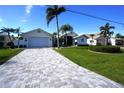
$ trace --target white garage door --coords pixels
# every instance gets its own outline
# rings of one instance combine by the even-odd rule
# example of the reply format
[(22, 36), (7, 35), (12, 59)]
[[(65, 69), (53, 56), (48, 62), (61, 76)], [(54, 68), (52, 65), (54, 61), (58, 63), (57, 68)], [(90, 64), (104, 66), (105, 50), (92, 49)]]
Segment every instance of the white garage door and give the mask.
[(28, 42), (28, 47), (34, 48), (33, 47), (35, 48), (36, 47), (48, 47), (49, 45), (49, 38), (47, 37), (29, 37)]

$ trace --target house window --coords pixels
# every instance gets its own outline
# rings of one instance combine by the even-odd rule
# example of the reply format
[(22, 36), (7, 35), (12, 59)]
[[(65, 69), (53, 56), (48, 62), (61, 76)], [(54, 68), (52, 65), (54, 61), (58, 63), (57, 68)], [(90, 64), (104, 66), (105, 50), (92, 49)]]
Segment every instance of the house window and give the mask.
[(91, 40), (90, 39), (90, 43), (93, 43), (95, 41)]
[(84, 42), (84, 39), (82, 37), (81, 42)]

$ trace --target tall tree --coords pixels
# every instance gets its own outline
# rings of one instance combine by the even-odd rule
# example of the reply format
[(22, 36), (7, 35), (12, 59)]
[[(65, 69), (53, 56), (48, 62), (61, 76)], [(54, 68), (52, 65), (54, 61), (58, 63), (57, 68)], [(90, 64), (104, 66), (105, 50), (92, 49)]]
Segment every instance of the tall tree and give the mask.
[(103, 36), (105, 40), (104, 39), (105, 43), (104, 41), (105, 45), (105, 47), (108, 43), (108, 40), (114, 32), (109, 30), (114, 29), (116, 28), (114, 26), (110, 26), (110, 24), (108, 23), (106, 23), (105, 26), (101, 26), (100, 28), (101, 34), (100, 32), (101, 36)]
[(116, 36), (116, 38), (124, 38), (124, 36), (119, 33), (117, 33)]
[(9, 38), (10, 42), (12, 42), (12, 39), (10, 34), (13, 33), (14, 33), (15, 29), (11, 28), (6, 28), (4, 27), (0, 30), (4, 33), (7, 33)]
[(69, 32), (73, 31), (73, 27), (72, 26), (68, 24), (65, 24), (61, 26), (60, 31), (62, 31), (63, 34), (65, 34), (66, 40), (66, 47), (68, 43), (67, 36), (67, 32)]
[(49, 24), (52, 20), (53, 19), (55, 18), (56, 20), (56, 24), (57, 38), (57, 46), (59, 49), (59, 28), (58, 19), (58, 15), (59, 15), (67, 10), (62, 6), (59, 6), (55, 5), (53, 6), (49, 6), (46, 11), (46, 15), (47, 25), (49, 25)]
[(20, 28), (19, 26), (16, 30), (15, 28), (15, 33), (17, 34), (18, 38), (18, 49), (19, 47), (20, 43), (19, 45), (20, 41)]

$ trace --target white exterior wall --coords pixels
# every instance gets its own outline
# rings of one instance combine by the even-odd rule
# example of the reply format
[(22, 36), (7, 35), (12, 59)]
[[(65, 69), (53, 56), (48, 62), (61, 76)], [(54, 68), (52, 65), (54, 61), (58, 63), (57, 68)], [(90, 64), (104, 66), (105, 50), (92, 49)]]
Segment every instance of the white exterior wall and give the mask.
[[(46, 37), (49, 38), (49, 45), (47, 46), (52, 47), (52, 37)], [(34, 37), (34, 36), (25, 37), (27, 38), (27, 46), (30, 46), (28, 45), (29, 43), (29, 39), (30, 37)], [(36, 37), (37, 36), (35, 36), (35, 37)]]
[[(98, 42), (94, 39), (91, 38), (87, 39), (87, 43), (90, 45), (96, 45), (97, 43)], [(93, 42), (92, 43), (89, 41), (93, 40)]]
[[(87, 42), (87, 38), (83, 36), (76, 39), (78, 45), (84, 45), (89, 44)], [(82, 40), (82, 39), (84, 39), (83, 43)]]
[(116, 44), (116, 39), (114, 38), (109, 39), (111, 40), (111, 43), (114, 47)]
[[(94, 38), (93, 41), (95, 41), (91, 43), (90, 40), (91, 42), (92, 38), (89, 38), (89, 39), (83, 36), (78, 38), (74, 41), (76, 41), (78, 45), (88, 45), (86, 44), (91, 45), (96, 45), (97, 43), (97, 42)], [(82, 42), (82, 39), (84, 39), (84, 42)]]
[[(24, 40), (20, 40), (20, 45), (26, 45), (28, 48), (28, 42), (29, 44), (28, 40), (29, 42), (29, 37), (45, 37), (49, 38), (49, 45), (47, 46), (52, 47), (52, 36), (50, 34), (39, 29), (36, 29), (36, 30), (25, 33), (22, 35), (23, 39)], [(14, 43), (16, 46), (18, 44), (18, 40), (15, 40)], [(25, 41), (25, 39), (26, 39), (26, 40)]]
[(28, 41), (29, 39), (28, 38), (31, 37), (48, 37), (49, 39), (49, 47), (53, 46), (52, 45), (52, 36), (45, 32), (40, 30), (36, 30), (31, 32), (30, 32), (23, 35), (23, 37), (27, 38), (27, 46), (28, 46)]
[(35, 31), (34, 31), (23, 34), (24, 37), (30, 37), (28, 36), (33, 37), (52, 37), (46, 33), (42, 31), (38, 32), (37, 30)]
[[(98, 41), (94, 39), (85, 37), (86, 36), (82, 36), (77, 38), (76, 37), (75, 42), (77, 42), (77, 45), (88, 45), (86, 44), (91, 45), (95, 45), (93, 46), (97, 45), (98, 42), (102, 44), (103, 46), (104, 44), (104, 37), (100, 37), (96, 38), (98, 39)], [(117, 45), (116, 44), (116, 39), (115, 38), (111, 38), (110, 41), (113, 46)], [(95, 42), (92, 43), (89, 41), (93, 40)], [(84, 39), (84, 42), (81, 41), (81, 39)]]

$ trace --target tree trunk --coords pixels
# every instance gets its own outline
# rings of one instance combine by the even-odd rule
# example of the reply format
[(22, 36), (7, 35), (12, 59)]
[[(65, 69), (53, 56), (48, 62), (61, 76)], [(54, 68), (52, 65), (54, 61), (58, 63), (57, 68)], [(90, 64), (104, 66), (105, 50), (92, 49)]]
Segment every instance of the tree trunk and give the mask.
[(91, 47), (93, 44), (93, 35), (92, 38)]
[(107, 46), (107, 38), (105, 36), (105, 46)]
[(10, 40), (11, 43), (12, 41), (12, 40), (9, 32), (8, 31), (8, 36)]
[(19, 47), (19, 43), (20, 41), (19, 36), (19, 32), (18, 35), (18, 49)]
[(68, 43), (67, 40), (68, 42), (67, 37), (67, 32), (66, 35), (66, 47)]
[(57, 46), (59, 49), (59, 27), (58, 20), (58, 16), (56, 14), (55, 18), (56, 16), (56, 24), (57, 36)]

